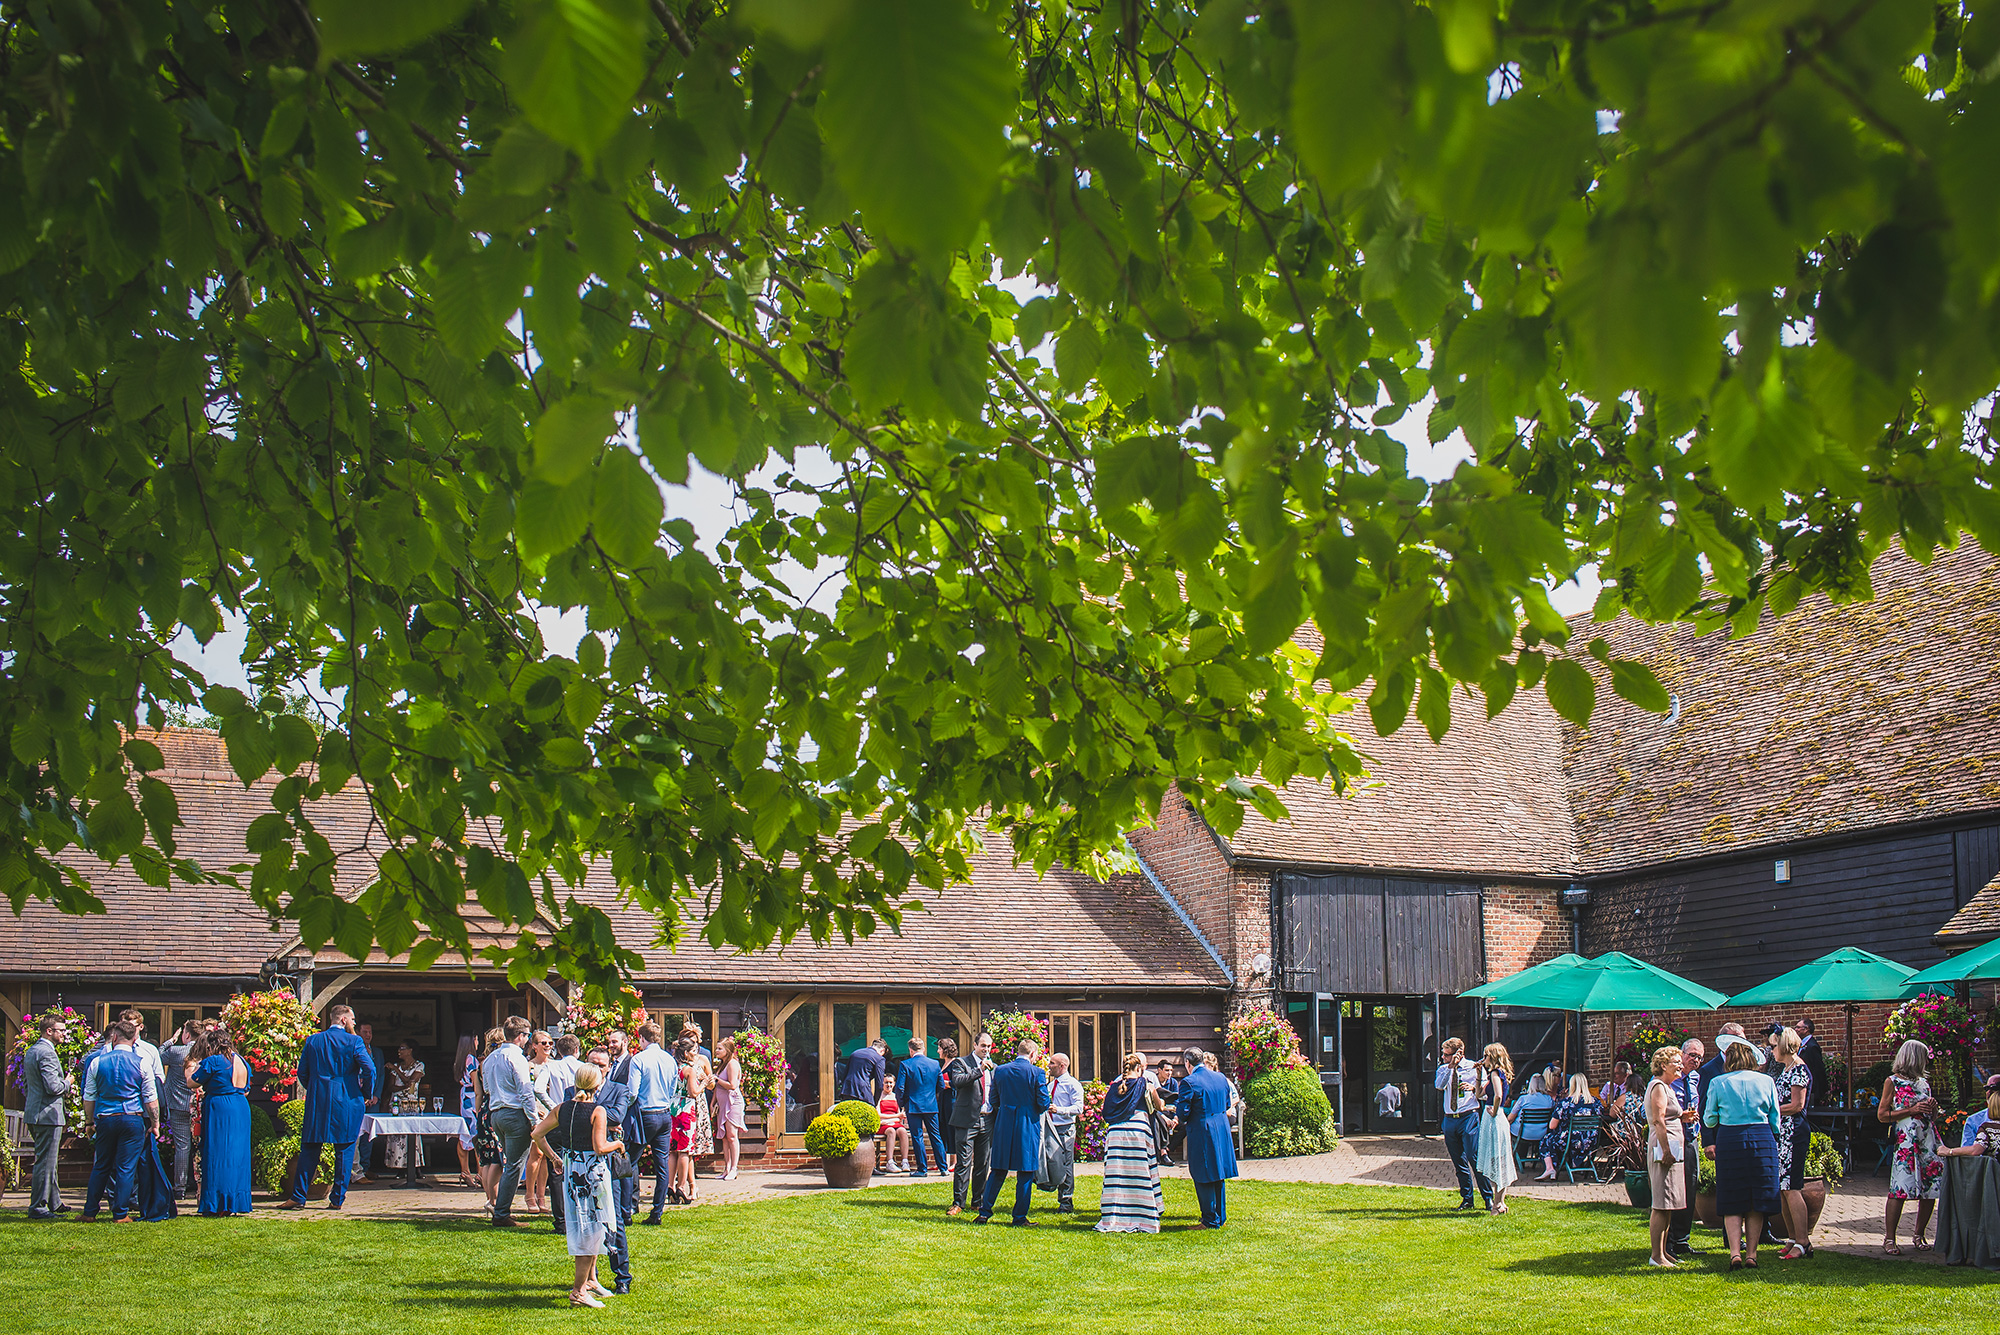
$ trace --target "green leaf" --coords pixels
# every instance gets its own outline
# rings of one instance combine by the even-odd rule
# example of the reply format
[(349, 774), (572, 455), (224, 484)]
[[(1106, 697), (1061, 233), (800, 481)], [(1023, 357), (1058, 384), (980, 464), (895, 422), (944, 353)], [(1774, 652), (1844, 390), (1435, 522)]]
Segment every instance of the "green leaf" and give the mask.
[(143, 772), (160, 770), (165, 767), (164, 757), (157, 745), (143, 738), (134, 737), (127, 740), (123, 745), (122, 750), (135, 769)]
[(588, 472), (606, 443), (617, 431), (617, 403), (603, 396), (577, 393), (550, 406), (535, 425), (533, 439), (534, 477), (559, 487), (572, 483)]
[(1011, 52), (989, 19), (963, 0), (867, 0), (852, 7), (832, 35), (825, 59), (825, 87), (816, 110), (837, 177), (872, 232), (893, 244), (939, 253), (968, 240), (981, 217), (1007, 151), (1006, 124), (1015, 115), (1017, 74)]
[(626, 565), (639, 565), (655, 548), (665, 511), (658, 486), (635, 454), (621, 447), (610, 450), (601, 464), (597, 480), (592, 518), (592, 534), (610, 557)]
[(510, 90), (533, 125), (557, 141), (590, 158), (619, 130), (646, 73), (647, 47), (642, 0), (528, 0), (519, 25), (507, 42), (501, 66)]
[(277, 716), (273, 721), (274, 759), (277, 769), (289, 775), (318, 751), (319, 739), (309, 721), (302, 717), (290, 714)]
[(455, 23), (471, 6), (470, 0), (313, 0), (311, 7), (318, 26), (322, 59), (391, 55)]
[(288, 153), (296, 142), (305, 124), (308, 107), (303, 96), (295, 94), (279, 101), (270, 114), (261, 138), (258, 152), (261, 159), (277, 159)]
[(351, 282), (375, 276), (396, 266), (402, 258), (403, 229), (400, 214), (392, 214), (344, 233), (334, 242), (333, 251), (335, 269), (341, 278)]
[(1579, 727), (1587, 725), (1595, 703), (1596, 681), (1587, 670), (1572, 660), (1565, 658), (1552, 661), (1548, 666), (1543, 682), (1545, 693), (1552, 707), (1563, 717)]
[(1300, 45), (1294, 64), (1292, 95), (1293, 134), (1305, 162), (1327, 195), (1335, 196), (1366, 181), (1394, 141), (1399, 123), (1398, 95), (1394, 80), (1399, 62), (1402, 8), (1391, 0), (1342, 0), (1338, 3), (1295, 3), (1291, 7)]
[(1644, 664), (1633, 660), (1612, 660), (1610, 666), (1614, 691), (1621, 697), (1643, 709), (1665, 715), (1671, 708), (1671, 697), (1651, 669)]
[(800, 50), (808, 49), (824, 40), (831, 26), (846, 13), (851, 0), (742, 0), (731, 8), (732, 16), (737, 16), (754, 26), (773, 30), (789, 45)]
[(538, 478), (530, 478), (520, 493), (517, 511), (517, 540), (523, 557), (531, 561), (571, 548), (582, 538), (590, 522), (593, 490), (591, 477), (587, 474), (565, 486), (558, 487)]
[(297, 178), (284, 171), (264, 176), (260, 183), (260, 213), (266, 225), (278, 238), (290, 238), (297, 234), (303, 222), (303, 189)]
[(1450, 684), (1442, 674), (1426, 664), (1420, 671), (1421, 687), (1416, 706), (1416, 714), (1434, 743), (1441, 741), (1449, 729), (1451, 719)]
[(1102, 341), (1096, 328), (1090, 321), (1079, 317), (1057, 338), (1054, 359), (1059, 379), (1064, 388), (1073, 393), (1081, 389), (1098, 367), (1102, 353)]

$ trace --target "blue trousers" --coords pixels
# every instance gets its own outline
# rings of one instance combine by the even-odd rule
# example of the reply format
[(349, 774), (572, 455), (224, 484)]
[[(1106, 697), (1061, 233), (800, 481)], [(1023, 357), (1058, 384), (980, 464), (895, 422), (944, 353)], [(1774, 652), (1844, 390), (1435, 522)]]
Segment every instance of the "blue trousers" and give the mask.
[(916, 1176), (926, 1175), (929, 1171), (926, 1153), (926, 1136), (935, 1148), (938, 1170), (941, 1174), (946, 1169), (946, 1152), (940, 1129), (938, 1111), (921, 1113), (913, 1112), (906, 1114), (909, 1132), (915, 1150)]
[(101, 1200), (108, 1187), (114, 1219), (132, 1214), (136, 1196), (136, 1173), (147, 1133), (145, 1119), (138, 1114), (99, 1115), (95, 1120), (94, 1157), (82, 1218), (91, 1219), (97, 1215)]
[[(293, 1201), (303, 1203), (306, 1199), (313, 1172), (318, 1163), (323, 1145), (316, 1143), (302, 1143), (288, 1196)], [(334, 1153), (334, 1174), (328, 1201), (330, 1206), (339, 1208), (344, 1202), (350, 1182), (354, 1146), (353, 1142), (332, 1145)]]
[(672, 1115), (668, 1110), (641, 1111), (638, 1115), (642, 1130), (642, 1141), (653, 1148), (655, 1168), (654, 1192), (651, 1209), (652, 1216), (657, 1217), (663, 1214), (668, 1198), (669, 1157), (671, 1144)]
[(1200, 1208), (1201, 1221), (1204, 1226), (1220, 1229), (1226, 1222), (1226, 1181), (1219, 1180), (1211, 1182), (1194, 1182)]
[(1473, 1165), (1477, 1136), (1478, 1113), (1475, 1111), (1460, 1115), (1442, 1117), (1442, 1129), (1445, 1145), (1454, 1168), (1463, 1206), (1473, 1205), (1476, 1174)]
[[(1025, 1223), (1027, 1218), (1035, 1174), (1032, 1170), (1021, 1170), (1016, 1173), (1017, 1180), (1012, 1218), (1016, 1223)], [(1008, 1175), (1008, 1169), (993, 1166), (989, 1171), (979, 1211), (979, 1218), (991, 1217), (1001, 1189)]]

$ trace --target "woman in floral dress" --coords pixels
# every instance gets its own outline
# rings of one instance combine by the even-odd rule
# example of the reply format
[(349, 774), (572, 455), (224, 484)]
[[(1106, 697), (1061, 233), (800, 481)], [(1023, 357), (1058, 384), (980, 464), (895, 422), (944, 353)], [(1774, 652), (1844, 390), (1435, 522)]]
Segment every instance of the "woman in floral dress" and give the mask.
[(1594, 1126), (1586, 1130), (1572, 1128), (1572, 1118), (1579, 1113), (1601, 1113), (1601, 1107), (1592, 1091), (1588, 1077), (1580, 1072), (1570, 1077), (1567, 1094), (1555, 1105), (1548, 1128), (1541, 1141), (1546, 1172), (1537, 1180), (1554, 1180), (1559, 1162), (1584, 1161), (1599, 1131)]
[(1919, 1251), (1931, 1249), (1925, 1232), (1940, 1192), (1943, 1170), (1935, 1121), (1939, 1107), (1927, 1079), (1929, 1050), (1921, 1041), (1907, 1040), (1899, 1049), (1890, 1075), (1883, 1088), (1877, 1110), (1877, 1119), (1892, 1126), (1894, 1145), (1885, 1215), (1884, 1251), (1891, 1256), (1902, 1254), (1896, 1240), (1904, 1202), (1913, 1199), (1920, 1202), (1913, 1245)]
[(1769, 1069), (1780, 1107), (1781, 1126), (1777, 1134), (1781, 1204), (1787, 1236), (1792, 1240), (1780, 1257), (1787, 1260), (1809, 1258), (1813, 1252), (1807, 1234), (1808, 1209), (1803, 1194), (1805, 1166), (1810, 1146), (1810, 1128), (1806, 1115), (1811, 1093), (1811, 1071), (1800, 1056), (1801, 1040), (1796, 1030), (1784, 1027), (1772, 1041)]

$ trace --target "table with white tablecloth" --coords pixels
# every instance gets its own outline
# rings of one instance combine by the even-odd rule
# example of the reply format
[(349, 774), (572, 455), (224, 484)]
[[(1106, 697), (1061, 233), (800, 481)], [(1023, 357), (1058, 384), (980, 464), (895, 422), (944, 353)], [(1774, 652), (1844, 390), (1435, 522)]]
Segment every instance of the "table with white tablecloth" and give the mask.
[(455, 1140), (464, 1132), (465, 1124), (463, 1117), (442, 1114), (402, 1115), (367, 1114), (363, 1118), (359, 1133), (359, 1141), (364, 1143), (377, 1135), (405, 1137), (408, 1149), (404, 1182), (411, 1186), (427, 1186), (419, 1172), (418, 1138), (424, 1136), (450, 1136)]

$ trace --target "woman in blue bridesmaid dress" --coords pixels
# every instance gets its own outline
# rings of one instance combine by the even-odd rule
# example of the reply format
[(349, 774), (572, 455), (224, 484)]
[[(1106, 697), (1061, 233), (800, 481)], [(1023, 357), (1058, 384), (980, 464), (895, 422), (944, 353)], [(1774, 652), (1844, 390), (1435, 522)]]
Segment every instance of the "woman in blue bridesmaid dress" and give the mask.
[(218, 1025), (202, 1040), (189, 1060), (189, 1081), (202, 1091), (201, 1172), (200, 1213), (206, 1217), (248, 1213), (252, 1210), (252, 1164), (250, 1112), (245, 1094), (251, 1073), (236, 1051), (228, 1029)]

